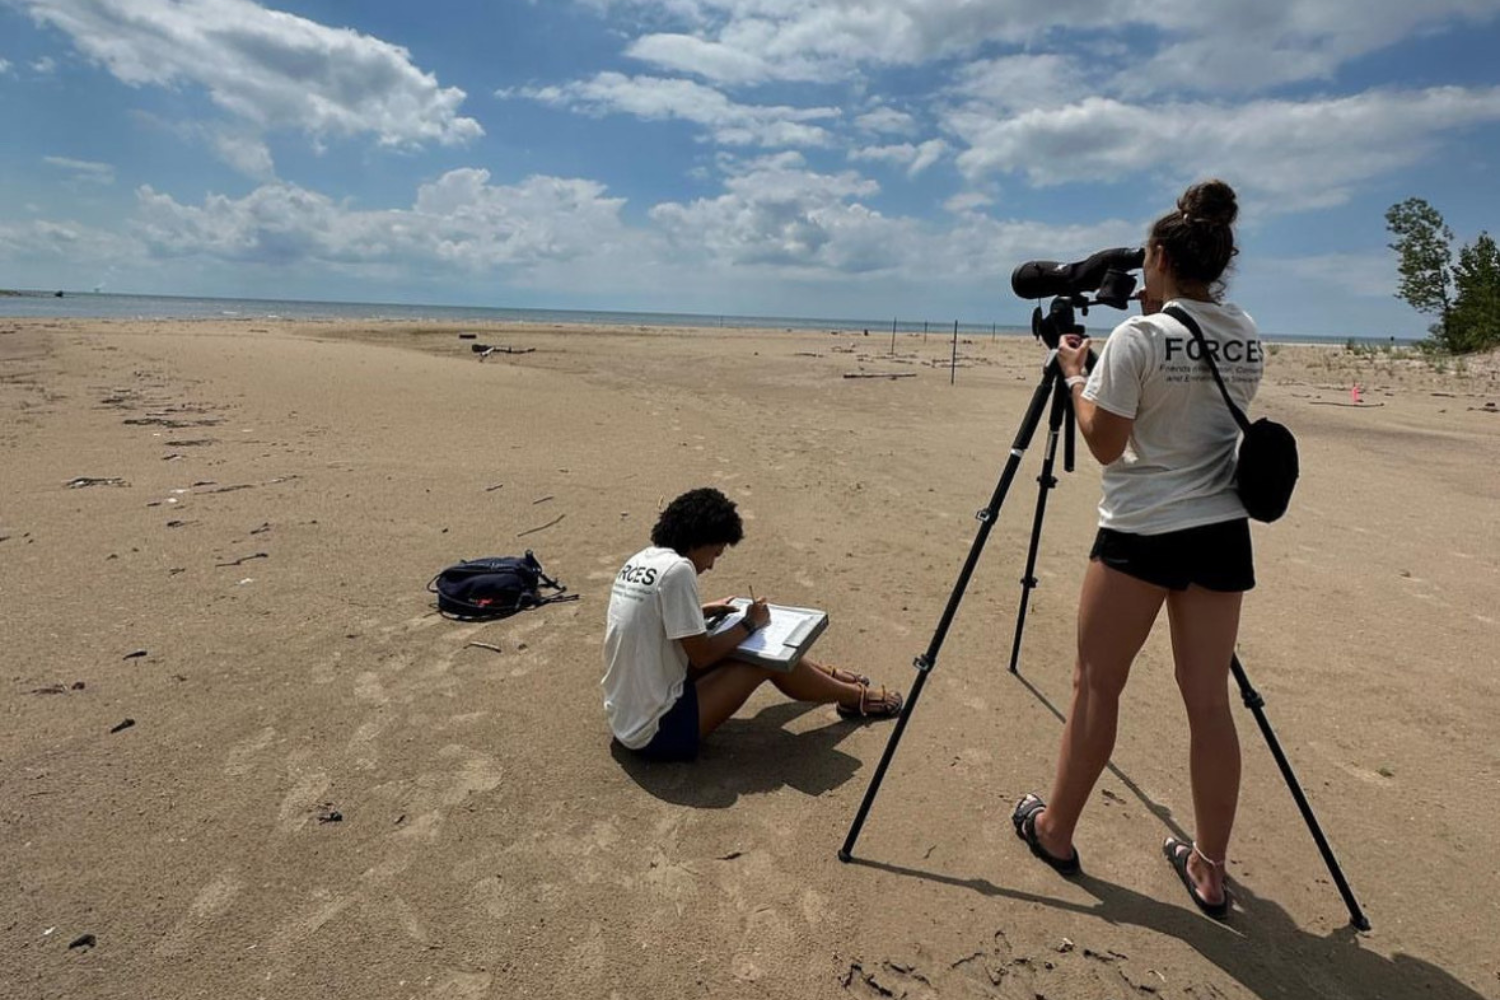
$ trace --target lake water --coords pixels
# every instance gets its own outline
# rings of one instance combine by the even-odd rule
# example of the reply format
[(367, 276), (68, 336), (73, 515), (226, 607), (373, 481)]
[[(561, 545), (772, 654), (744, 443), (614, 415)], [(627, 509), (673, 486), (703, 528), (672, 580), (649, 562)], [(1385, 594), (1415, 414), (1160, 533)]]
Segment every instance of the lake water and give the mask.
[[(0, 316), (38, 318), (177, 319), (393, 320), (474, 321), (625, 326), (741, 327), (765, 329), (868, 331), (872, 334), (891, 332), (893, 319), (861, 319), (589, 311), (420, 305), (151, 296), (94, 293), (66, 293), (60, 298), (51, 293), (31, 292), (15, 295), (0, 295)], [(953, 334), (953, 321), (907, 320), (895, 320), (899, 333), (924, 332)], [(959, 323), (959, 333), (966, 335), (988, 334), (1027, 335), (1028, 328)]]

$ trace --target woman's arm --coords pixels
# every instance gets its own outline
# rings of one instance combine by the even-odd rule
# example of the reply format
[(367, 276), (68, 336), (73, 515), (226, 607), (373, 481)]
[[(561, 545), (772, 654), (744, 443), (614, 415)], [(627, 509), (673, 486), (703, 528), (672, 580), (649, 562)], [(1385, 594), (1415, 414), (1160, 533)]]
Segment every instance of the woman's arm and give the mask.
[[(690, 666), (695, 670), (701, 670), (713, 665), (725, 657), (751, 634), (752, 630), (738, 624), (715, 635), (707, 632), (678, 639), (689, 659)], [(769, 621), (769, 610), (763, 600), (752, 603), (747, 609), (747, 617), (759, 628)]]
[(1089, 355), (1090, 339), (1067, 335), (1058, 345), (1058, 364), (1063, 377), (1067, 380), (1078, 429), (1095, 458), (1102, 464), (1111, 464), (1123, 455), (1133, 427), (1133, 420), (1102, 409), (1082, 395), (1086, 380), (1083, 368)]

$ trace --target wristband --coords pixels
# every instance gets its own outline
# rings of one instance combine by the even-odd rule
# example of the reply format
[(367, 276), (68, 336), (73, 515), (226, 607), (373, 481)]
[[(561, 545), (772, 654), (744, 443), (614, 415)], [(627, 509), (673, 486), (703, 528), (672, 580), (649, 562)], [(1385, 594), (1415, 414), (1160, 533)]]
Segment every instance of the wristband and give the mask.
[(1081, 375), (1074, 375), (1066, 378), (1065, 383), (1070, 389), (1075, 386), (1087, 384), (1087, 376)]
[(758, 630), (758, 626), (747, 617), (742, 618), (740, 624), (746, 629), (747, 635), (752, 635)]

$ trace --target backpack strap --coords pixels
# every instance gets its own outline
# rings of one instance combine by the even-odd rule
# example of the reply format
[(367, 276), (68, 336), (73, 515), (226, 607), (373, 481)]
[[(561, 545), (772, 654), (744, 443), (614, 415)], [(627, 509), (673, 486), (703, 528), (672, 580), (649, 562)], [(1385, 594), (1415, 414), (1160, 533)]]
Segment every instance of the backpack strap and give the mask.
[[(539, 586), (544, 586), (562, 593), (566, 591), (566, 586), (561, 584), (546, 574), (541, 565), (534, 555), (533, 550), (527, 549), (523, 558), (527, 564), (537, 573)], [(543, 603), (561, 599), (559, 596), (542, 600)]]
[(1226, 403), (1242, 432), (1247, 432), (1251, 425), (1245, 413), (1232, 399), (1229, 394), (1199, 325), (1187, 311), (1176, 304), (1165, 306), (1162, 312), (1172, 317), (1187, 329), (1198, 344), (1201, 352)]

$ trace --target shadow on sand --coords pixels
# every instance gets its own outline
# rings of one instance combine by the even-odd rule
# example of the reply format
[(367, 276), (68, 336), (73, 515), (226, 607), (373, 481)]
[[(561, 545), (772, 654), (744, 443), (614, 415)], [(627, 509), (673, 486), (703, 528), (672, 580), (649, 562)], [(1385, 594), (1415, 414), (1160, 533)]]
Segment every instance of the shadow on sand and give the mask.
[[(1230, 883), (1236, 908), (1228, 923), (1219, 923), (1197, 914), (1184, 893), (1180, 902), (1165, 903), (1087, 873), (1070, 880), (1098, 899), (1097, 905), (1087, 905), (994, 885), (986, 879), (967, 879), (854, 857), (849, 863), (971, 890), (985, 896), (1005, 898), (1098, 917), (1111, 925), (1136, 925), (1183, 941), (1256, 996), (1358, 1000), (1406, 1000), (1417, 996), (1431, 1000), (1490, 1000), (1445, 970), (1423, 959), (1400, 953), (1387, 958), (1364, 947), (1359, 932), (1347, 925), (1322, 936), (1302, 929), (1281, 906), (1252, 892), (1239, 882)], [(1147, 792), (1111, 762), (1107, 768), (1178, 838), (1188, 837), (1165, 807), (1151, 799)], [(1014, 677), (1061, 722), (1065, 715), (1023, 676)], [(1024, 849), (1018, 846), (1018, 857), (1025, 858)]]
[(825, 707), (796, 702), (784, 702), (767, 707), (751, 718), (732, 718), (703, 742), (698, 759), (690, 763), (651, 762), (612, 742), (612, 756), (639, 786), (662, 801), (698, 808), (726, 808), (742, 797), (789, 787), (815, 797), (846, 783), (864, 764), (836, 747), (857, 728), (857, 724), (840, 720), (799, 734), (784, 727), (809, 711), (822, 711)]
[(938, 873), (856, 858), (851, 864), (967, 889), (988, 897), (1000, 897), (1098, 917), (1111, 925), (1134, 925), (1183, 941), (1254, 995), (1261, 997), (1317, 997), (1326, 1000), (1400, 1000), (1417, 997), (1433, 1000), (1490, 1000), (1439, 966), (1414, 956), (1398, 953), (1389, 958), (1364, 948), (1360, 934), (1348, 925), (1321, 936), (1300, 928), (1282, 907), (1251, 892), (1241, 883), (1231, 884), (1236, 908), (1229, 922), (1222, 924), (1196, 914), (1184, 898), (1182, 905), (1162, 902), (1114, 883), (1085, 874), (1070, 881), (1099, 899), (1093, 906), (997, 886), (985, 879), (962, 879)]

